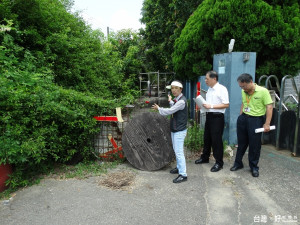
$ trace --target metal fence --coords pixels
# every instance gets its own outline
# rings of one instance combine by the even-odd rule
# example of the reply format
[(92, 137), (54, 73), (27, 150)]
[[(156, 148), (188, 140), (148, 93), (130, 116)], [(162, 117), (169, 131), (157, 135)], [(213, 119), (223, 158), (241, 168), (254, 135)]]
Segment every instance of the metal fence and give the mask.
[(148, 98), (142, 97), (132, 105), (128, 105), (122, 109), (117, 107), (115, 115), (96, 116), (94, 117), (97, 121), (97, 127), (99, 128), (99, 132), (93, 138), (94, 148), (93, 154), (99, 159), (105, 161), (111, 161), (116, 159), (120, 159), (124, 158), (122, 147), (122, 135), (126, 126), (130, 121), (131, 119), (139, 114), (151, 111), (151, 106), (155, 103), (159, 102), (163, 105), (165, 105), (168, 99), (164, 96), (159, 98), (155, 97)]
[[(262, 138), (263, 143), (267, 141), (268, 142), (275, 145), (277, 149), (290, 149), (293, 156), (300, 156), (300, 150), (299, 119), (299, 105), (300, 93), (298, 89), (300, 84), (296, 82), (293, 76), (289, 75), (284, 76), (281, 81), (281, 86), (276, 75), (264, 75), (259, 78), (258, 84), (261, 85), (263, 80), (265, 79), (265, 87), (270, 90), (271, 96), (273, 97), (274, 105), (272, 123), (277, 126), (275, 131), (264, 134)], [(293, 94), (289, 94), (285, 96), (286, 81), (290, 81)], [(290, 108), (289, 106), (291, 103), (296, 106), (295, 109)]]

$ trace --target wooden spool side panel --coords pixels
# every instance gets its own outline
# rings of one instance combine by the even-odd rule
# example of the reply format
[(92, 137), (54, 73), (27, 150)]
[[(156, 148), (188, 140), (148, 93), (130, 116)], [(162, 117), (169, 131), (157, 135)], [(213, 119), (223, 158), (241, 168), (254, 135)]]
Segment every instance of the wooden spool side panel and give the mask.
[(172, 147), (172, 143), (170, 133), (170, 125), (168, 120), (164, 117), (157, 113), (153, 112), (148, 112), (139, 115), (132, 119), (125, 129), (122, 138), (122, 145), (124, 153), (128, 161), (134, 166), (139, 169), (144, 170), (157, 170), (162, 168), (174, 159), (174, 152)]

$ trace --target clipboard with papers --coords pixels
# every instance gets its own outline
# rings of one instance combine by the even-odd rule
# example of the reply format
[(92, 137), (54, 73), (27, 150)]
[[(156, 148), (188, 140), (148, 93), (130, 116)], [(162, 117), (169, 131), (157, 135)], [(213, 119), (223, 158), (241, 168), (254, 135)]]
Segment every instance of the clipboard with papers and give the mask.
[(203, 113), (207, 112), (207, 110), (203, 105), (203, 104), (207, 104), (206, 100), (200, 95), (195, 98), (193, 98), (193, 99), (197, 105), (200, 109), (200, 112)]

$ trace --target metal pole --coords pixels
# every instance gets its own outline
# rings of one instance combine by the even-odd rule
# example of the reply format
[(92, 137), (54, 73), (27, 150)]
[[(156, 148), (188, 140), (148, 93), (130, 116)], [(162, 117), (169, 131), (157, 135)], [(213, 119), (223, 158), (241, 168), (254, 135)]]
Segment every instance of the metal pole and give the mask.
[(151, 97), (151, 87), (150, 74), (148, 74), (148, 79), (147, 83), (148, 87), (148, 96)]
[[(259, 82), (261, 82), (262, 78), (267, 77), (265, 84), (265, 89), (266, 87), (269, 91), (269, 87), (272, 91), (273, 87), (270, 80), (272, 78), (276, 79), (275, 80), (278, 91), (281, 90), (277, 76), (273, 75), (268, 76), (268, 77), (265, 75), (263, 75), (259, 80)], [(264, 133), (262, 133), (262, 138), (261, 140), (263, 145), (264, 143)], [(274, 90), (275, 94), (277, 93)], [(274, 104), (275, 106), (275, 101)], [(278, 132), (278, 127), (277, 130)], [(276, 139), (277, 141), (277, 136)]]
[(258, 82), (258, 86), (259, 84), (260, 86), (262, 81), (265, 77), (267, 80), (268, 76), (267, 75), (263, 75), (259, 78)]
[(286, 76), (282, 79), (281, 83), (280, 94), (279, 104), (278, 117), (278, 121), (276, 131), (276, 148), (279, 149), (279, 144), (280, 128), (281, 126), (280, 125), (282, 109), (283, 98), (284, 94), (284, 90), (285, 80), (287, 78)]
[(296, 115), (296, 124), (295, 131), (294, 142), (293, 151), (292, 155), (295, 156), (297, 156), (298, 139), (298, 134), (299, 128), (298, 130), (299, 124), (299, 102), (300, 98), (299, 96), (300, 92), (297, 92), (298, 96), (297, 112)]
[(292, 76), (292, 83), (294, 87), (294, 89), (295, 89), (298, 96), (297, 110), (296, 115), (296, 125), (295, 129), (294, 144), (293, 151), (292, 155), (295, 156), (297, 156), (298, 140), (299, 124), (299, 111), (300, 113), (299, 109), (300, 95), (300, 91), (298, 91), (294, 78)]
[(158, 69), (157, 76), (157, 92), (158, 102), (160, 105), (160, 101), (159, 88), (159, 79), (160, 73), (159, 75), (159, 71)]
[(140, 99), (142, 95), (142, 77), (141, 72), (139, 77), (140, 83)]
[(277, 89), (280, 90), (280, 87), (279, 82), (277, 76), (273, 75), (270, 75), (266, 80), (265, 86), (268, 90), (268, 84), (271, 84), (269, 85), (271, 89), (272, 87), (272, 85), (270, 81), (271, 78), (274, 78), (276, 82)]
[(156, 74), (158, 72), (149, 72), (147, 73), (139, 73), (142, 74), (147, 75), (152, 74)]

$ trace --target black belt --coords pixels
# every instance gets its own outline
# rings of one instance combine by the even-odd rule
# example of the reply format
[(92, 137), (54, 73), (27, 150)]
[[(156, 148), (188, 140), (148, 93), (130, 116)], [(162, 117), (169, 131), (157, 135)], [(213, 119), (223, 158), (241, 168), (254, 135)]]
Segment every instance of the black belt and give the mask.
[(210, 115), (220, 115), (224, 113), (219, 112), (208, 112), (205, 114)]
[(263, 117), (261, 116), (254, 116), (243, 113), (242, 113), (244, 116), (256, 118)]

